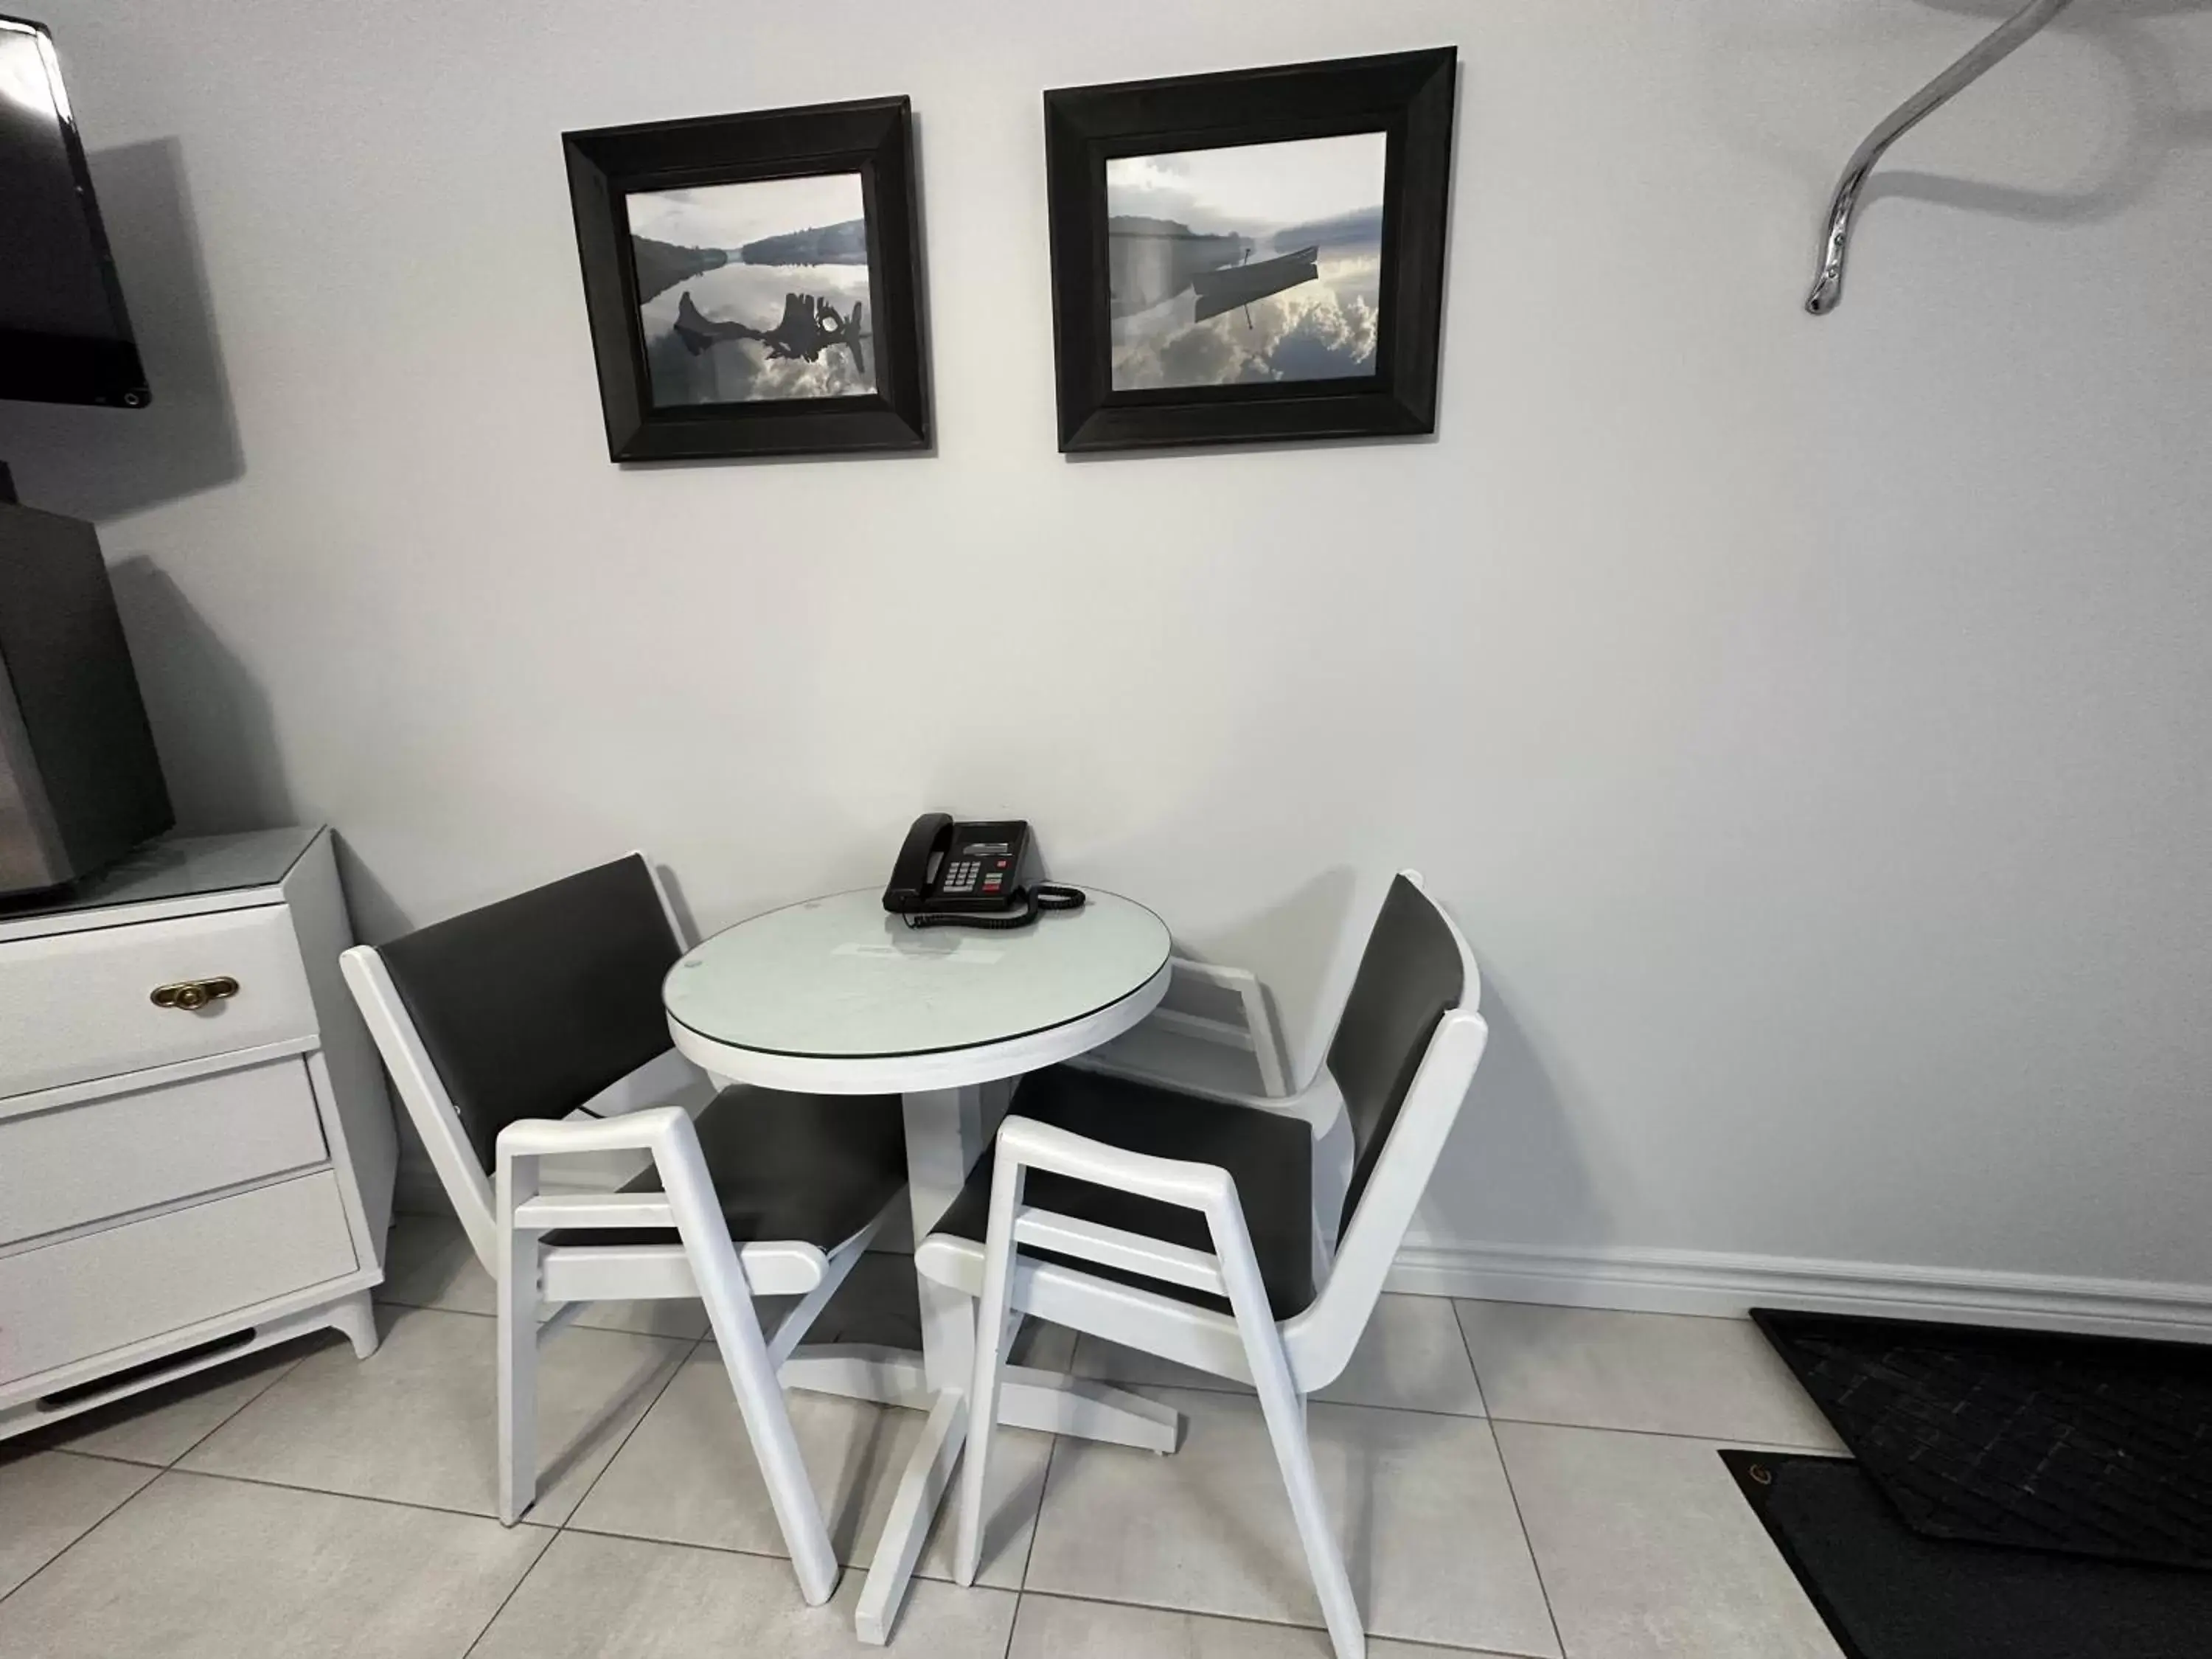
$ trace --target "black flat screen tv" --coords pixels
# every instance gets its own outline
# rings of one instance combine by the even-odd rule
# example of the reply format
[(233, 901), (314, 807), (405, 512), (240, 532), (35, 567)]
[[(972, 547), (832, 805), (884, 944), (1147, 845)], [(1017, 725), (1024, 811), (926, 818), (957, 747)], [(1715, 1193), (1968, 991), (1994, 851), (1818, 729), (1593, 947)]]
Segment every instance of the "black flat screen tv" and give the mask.
[(42, 25), (0, 16), (0, 399), (139, 407), (149, 395), (50, 33)]

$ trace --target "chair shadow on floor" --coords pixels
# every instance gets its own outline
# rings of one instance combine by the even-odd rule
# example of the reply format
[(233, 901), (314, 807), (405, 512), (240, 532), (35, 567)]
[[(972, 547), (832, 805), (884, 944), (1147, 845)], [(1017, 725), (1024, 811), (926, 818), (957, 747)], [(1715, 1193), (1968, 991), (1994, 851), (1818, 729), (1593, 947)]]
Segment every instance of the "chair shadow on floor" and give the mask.
[[(571, 1441), (554, 1453), (541, 1466), (538, 1492), (552, 1492), (568, 1474), (613, 1440), (615, 1451), (681, 1369), (681, 1361), (675, 1367), (657, 1364), (643, 1364), (616, 1398), (591, 1417)], [(548, 1351), (557, 1361), (557, 1345), (572, 1332), (557, 1332), (547, 1341)], [(373, 1356), (362, 1364), (374, 1365), (378, 1356)], [(491, 1358), (489, 1342), (486, 1342), (487, 1359)]]
[(1376, 1546), (1376, 1482), (1370, 1462), (1362, 1458), (1348, 1472), (1341, 1538), (1346, 1570), (1360, 1607), (1371, 1609), (1376, 1604), (1373, 1566)]
[(882, 1479), (895, 1476), (904, 1461), (896, 1455), (895, 1442), (896, 1423), (886, 1410), (872, 1413), (865, 1437), (850, 1449), (837, 1475), (825, 1518), (834, 1551), (841, 1563), (852, 1563), (857, 1555), (867, 1496)]

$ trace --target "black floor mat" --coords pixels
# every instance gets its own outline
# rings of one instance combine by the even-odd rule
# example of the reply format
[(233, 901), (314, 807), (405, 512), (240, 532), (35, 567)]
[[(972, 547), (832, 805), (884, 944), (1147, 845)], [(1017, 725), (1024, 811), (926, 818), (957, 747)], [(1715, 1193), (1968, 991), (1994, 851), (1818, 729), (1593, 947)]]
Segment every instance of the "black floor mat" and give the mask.
[(2212, 1569), (2212, 1347), (1757, 1310), (1753, 1316), (1907, 1525), (1923, 1534), (2114, 1559)]
[(1907, 1528), (1858, 1465), (1842, 1459), (1729, 1450), (1719, 1454), (1849, 1659), (2203, 1659), (2212, 1651), (2212, 1575), (1925, 1538)]

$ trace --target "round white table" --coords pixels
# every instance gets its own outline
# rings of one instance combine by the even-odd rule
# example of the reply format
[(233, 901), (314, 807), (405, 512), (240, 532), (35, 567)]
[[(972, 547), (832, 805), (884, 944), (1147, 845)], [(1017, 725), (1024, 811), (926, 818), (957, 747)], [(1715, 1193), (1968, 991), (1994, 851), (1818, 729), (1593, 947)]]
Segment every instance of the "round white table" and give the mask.
[[(817, 1094), (901, 1093), (915, 1238), (922, 1238), (963, 1186), (1015, 1078), (1089, 1050), (1129, 1030), (1158, 1006), (1169, 983), (1170, 933), (1158, 915), (1127, 899), (1091, 889), (1082, 909), (1050, 912), (1023, 929), (908, 928), (871, 888), (809, 900), (740, 922), (690, 951), (668, 974), (663, 993), (675, 1047), (714, 1078)], [(928, 1410), (928, 1423), (896, 1495), (855, 1617), (862, 1640), (884, 1642), (963, 1440), (972, 1364), (973, 1302), (926, 1279), (918, 1279), (923, 1353), (859, 1345), (800, 1346), (781, 1369), (784, 1384)], [(1174, 1449), (1177, 1418), (1171, 1409), (1098, 1383), (1018, 1365), (1005, 1371), (1000, 1422), (1165, 1451)]]

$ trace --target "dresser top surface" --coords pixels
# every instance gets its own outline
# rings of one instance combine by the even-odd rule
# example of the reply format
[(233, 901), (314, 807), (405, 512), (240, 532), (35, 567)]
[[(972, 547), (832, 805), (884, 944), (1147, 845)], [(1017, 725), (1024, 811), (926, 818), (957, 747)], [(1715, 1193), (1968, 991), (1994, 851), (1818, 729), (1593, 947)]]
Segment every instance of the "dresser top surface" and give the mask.
[(321, 831), (319, 826), (293, 827), (204, 836), (165, 837), (146, 844), (114, 866), (70, 887), (11, 902), (0, 901), (0, 924), (66, 915), (120, 906), (207, 896), (225, 892), (272, 887), (281, 883)]

